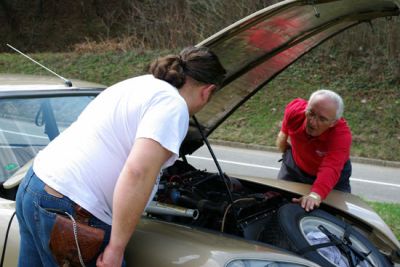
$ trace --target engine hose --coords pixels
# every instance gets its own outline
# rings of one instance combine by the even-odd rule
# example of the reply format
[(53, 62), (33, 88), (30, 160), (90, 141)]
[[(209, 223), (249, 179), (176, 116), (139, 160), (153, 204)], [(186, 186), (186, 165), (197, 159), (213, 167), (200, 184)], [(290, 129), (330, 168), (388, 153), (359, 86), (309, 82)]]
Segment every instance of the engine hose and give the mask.
[(208, 200), (204, 199), (200, 200), (196, 200), (185, 195), (180, 195), (178, 202), (184, 204), (194, 207), (197, 207), (198, 210), (202, 212), (206, 211), (209, 212), (214, 212), (222, 215), (224, 212), (227, 206), (227, 202), (218, 203)]

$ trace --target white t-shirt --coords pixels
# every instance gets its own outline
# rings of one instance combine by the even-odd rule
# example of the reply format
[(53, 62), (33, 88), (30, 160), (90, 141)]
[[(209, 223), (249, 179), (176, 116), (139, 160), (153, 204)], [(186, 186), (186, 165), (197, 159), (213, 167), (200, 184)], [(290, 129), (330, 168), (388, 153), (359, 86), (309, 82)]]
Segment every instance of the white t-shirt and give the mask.
[(173, 153), (162, 168), (172, 165), (179, 155), (179, 148), (187, 132), (189, 119), (188, 107), (176, 88), (164, 81), (155, 78), (151, 75), (144, 75), (117, 83), (104, 91), (92, 101), (73, 124), (56, 138), (43, 150), (38, 154), (34, 161), (33, 168), (38, 177), (51, 187), (72, 200), (90, 212), (99, 219), (108, 224), (112, 223), (112, 211), (113, 193), (116, 182), (132, 147), (137, 138), (151, 138)]

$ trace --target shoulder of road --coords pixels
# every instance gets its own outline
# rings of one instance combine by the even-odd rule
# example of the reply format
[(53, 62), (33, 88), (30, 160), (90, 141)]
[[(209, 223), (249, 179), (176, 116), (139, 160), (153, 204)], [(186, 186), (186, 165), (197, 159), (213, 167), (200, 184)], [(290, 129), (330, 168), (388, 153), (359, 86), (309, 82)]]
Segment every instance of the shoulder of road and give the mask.
[[(210, 143), (212, 144), (224, 146), (242, 148), (246, 149), (259, 150), (264, 151), (279, 152), (277, 148), (276, 147), (260, 145), (256, 144), (250, 144), (228, 141), (210, 139)], [(392, 161), (377, 159), (358, 157), (351, 156), (351, 161), (359, 163), (375, 165), (389, 167), (400, 168), (400, 162), (396, 161)]]

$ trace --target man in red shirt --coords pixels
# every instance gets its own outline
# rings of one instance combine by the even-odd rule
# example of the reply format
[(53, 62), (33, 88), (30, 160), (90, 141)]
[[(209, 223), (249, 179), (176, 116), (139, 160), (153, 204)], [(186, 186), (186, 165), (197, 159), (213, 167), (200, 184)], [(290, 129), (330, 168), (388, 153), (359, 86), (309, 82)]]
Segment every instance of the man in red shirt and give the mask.
[(308, 102), (306, 100), (298, 98), (290, 102), (285, 109), (281, 130), (278, 135), (276, 143), (280, 151), (284, 153), (282, 165), (277, 179), (279, 179), (312, 184), (310, 193), (300, 198), (294, 198), (293, 201), (300, 203), (303, 208), (307, 211), (312, 210), (320, 205), (321, 201), (334, 189), (346, 192), (351, 192), (350, 182), (349, 181), (351, 174), (350, 150), (352, 138), (350, 130), (346, 122), (342, 117), (344, 107), (342, 98), (335, 92), (328, 90), (318, 90), (312, 94)]

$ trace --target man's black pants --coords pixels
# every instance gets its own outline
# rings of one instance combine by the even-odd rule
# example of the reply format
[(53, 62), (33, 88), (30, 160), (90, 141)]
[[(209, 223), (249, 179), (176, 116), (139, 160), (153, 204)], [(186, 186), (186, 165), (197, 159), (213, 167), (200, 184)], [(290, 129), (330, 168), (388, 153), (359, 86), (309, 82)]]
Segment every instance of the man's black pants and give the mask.
[[(316, 178), (315, 176), (312, 176), (306, 173), (299, 168), (294, 161), (291, 150), (290, 148), (285, 151), (283, 155), (282, 164), (280, 170), (278, 174), (278, 179), (290, 181), (299, 182), (307, 184), (313, 184)], [(339, 179), (334, 189), (345, 192), (351, 192), (350, 179), (352, 172), (352, 167), (350, 159), (344, 164), (344, 166)]]

